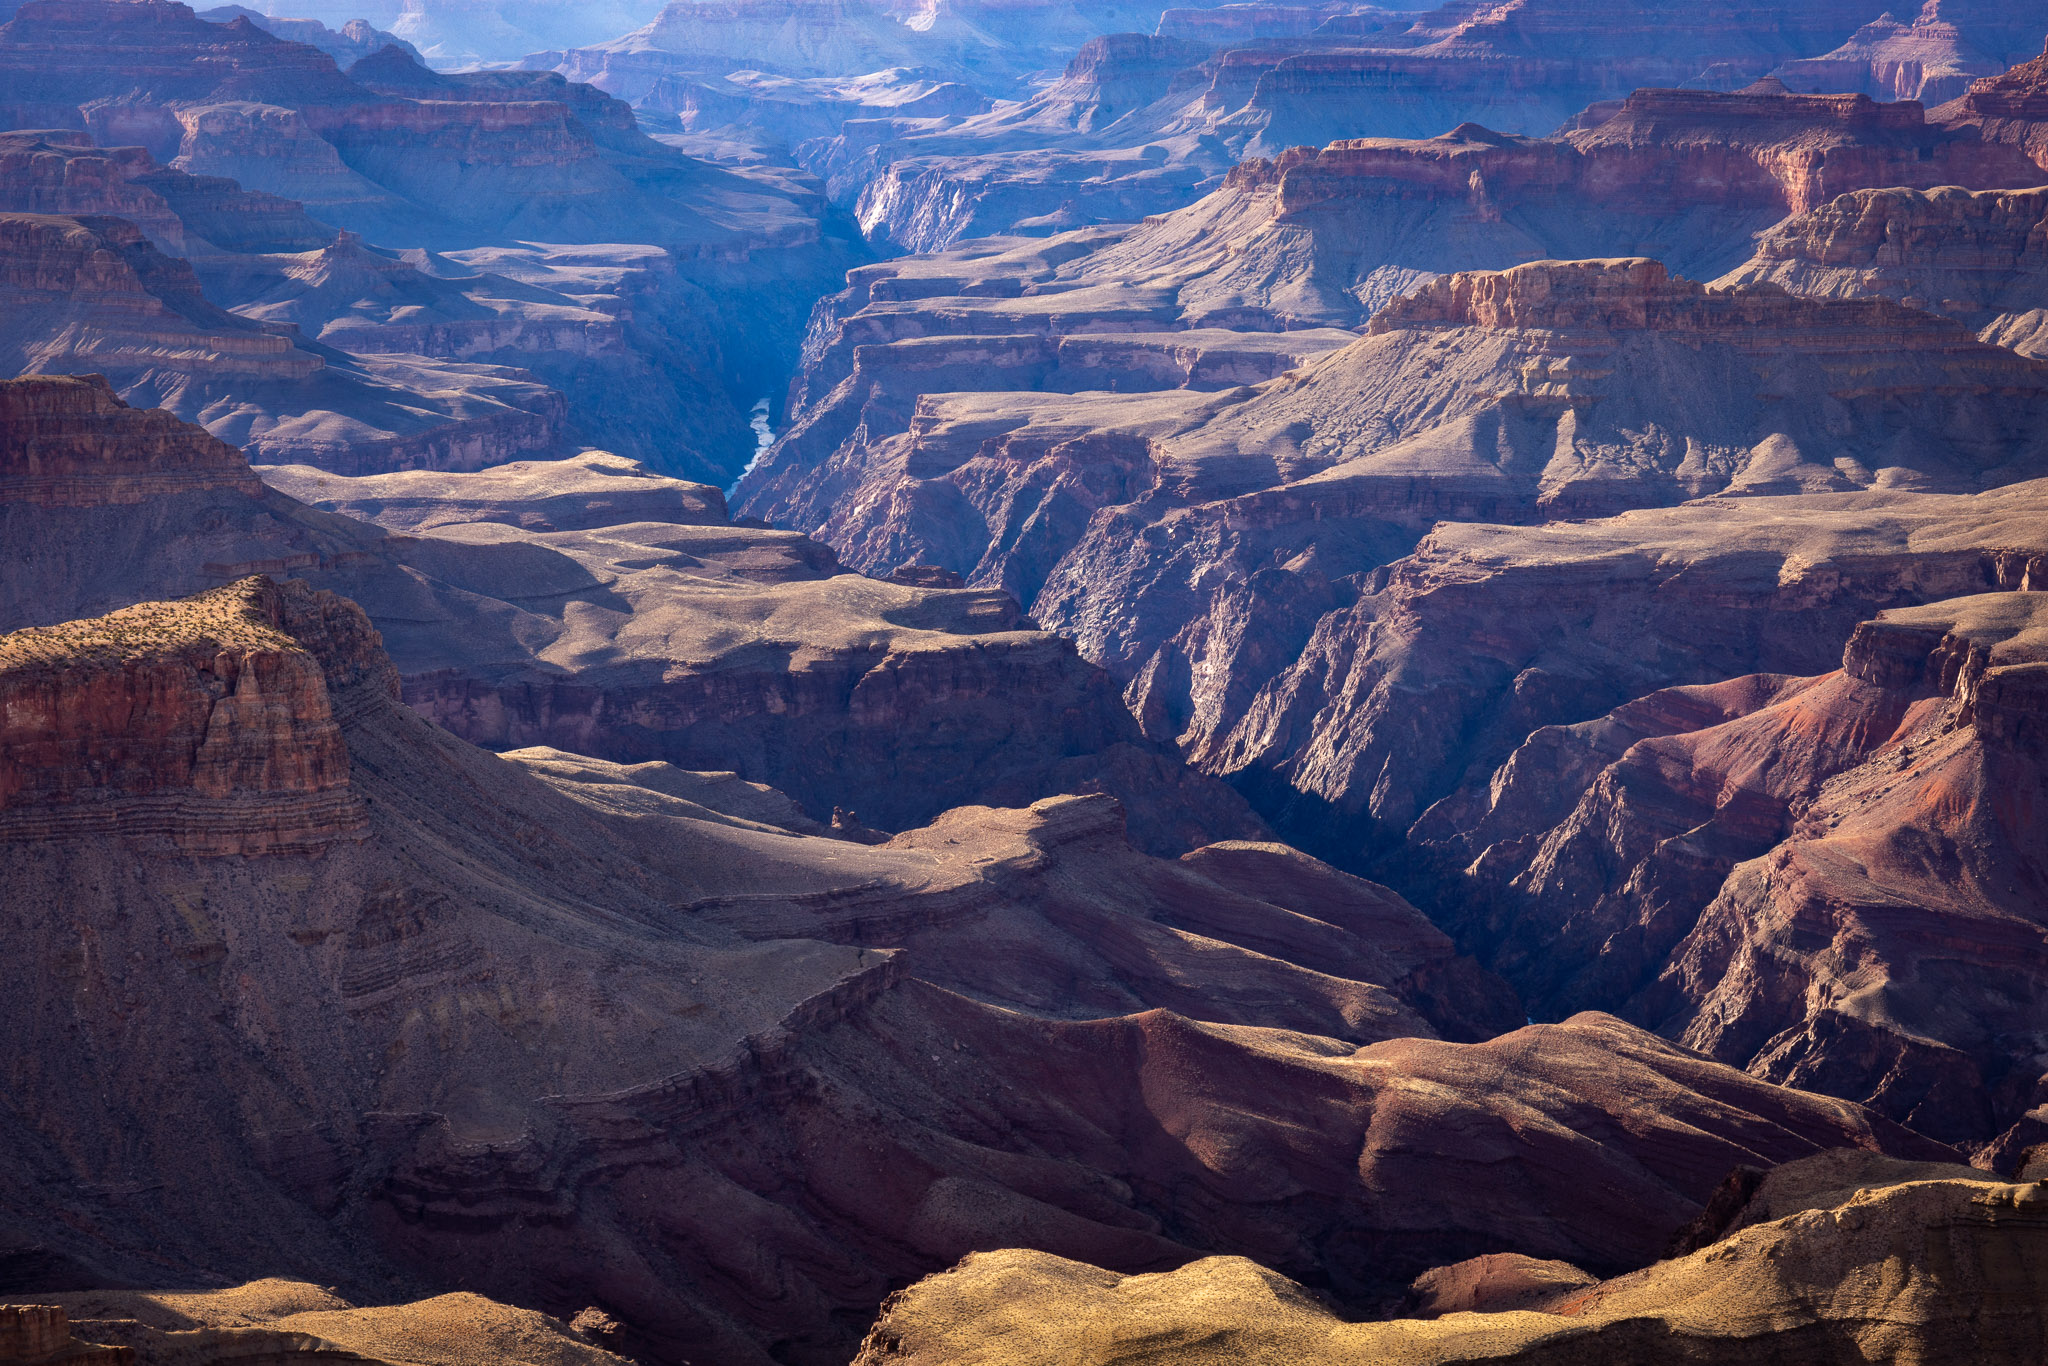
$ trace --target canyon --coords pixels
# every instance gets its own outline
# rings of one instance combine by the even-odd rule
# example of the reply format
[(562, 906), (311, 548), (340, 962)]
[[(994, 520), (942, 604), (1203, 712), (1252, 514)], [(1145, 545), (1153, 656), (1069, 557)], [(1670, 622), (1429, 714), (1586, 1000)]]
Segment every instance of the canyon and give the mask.
[(1163, 7), (1059, 0), (308, 1), (196, 10), (173, 0), (0, 0), (0, 940), (18, 970), (0, 1001), (0, 1361), (757, 1366), (996, 1362), (2032, 1362), (2039, 1352), (2048, 1104), (2048, 56), (2048, 18), (1975, 0), (1712, 3), (1528, 0), (1393, 10), (1339, 0)]
[[(326, 51), (270, 34), (243, 16), (221, 25), (167, 0), (50, 0), (23, 6), (0, 31), (0, 122), (6, 125), (8, 210), (124, 218), (167, 255), (186, 259), (196, 277), (169, 281), (185, 296), (181, 373), (106, 365), (77, 345), (127, 322), (38, 307), (28, 315), (42, 332), (10, 369), (109, 372), (128, 394), (164, 405), (276, 460), (307, 461), (358, 474), (405, 468), (469, 469), (594, 443), (728, 482), (751, 452), (746, 412), (773, 380), (802, 327), (807, 300), (863, 254), (801, 175), (710, 166), (642, 135), (625, 105), (551, 75), (494, 72), (441, 76), (387, 45), (342, 71)], [(235, 348), (276, 351), (284, 368), (273, 387), (240, 387), (230, 404), (212, 381), (233, 373)], [(129, 297), (149, 289), (121, 279), (101, 286)], [(74, 286), (68, 302), (90, 308), (95, 289)], [(169, 279), (178, 267), (152, 261), (142, 273)]]
[[(1357, 138), (1426, 139), (1469, 123), (1533, 139), (1589, 127), (1636, 91), (1680, 87), (1707, 93), (1734, 91), (1760, 79), (1811, 94), (1859, 95), (1933, 106), (2036, 55), (2043, 36), (2031, 20), (1984, 5), (1930, 0), (1908, 25), (1873, 4), (1839, 3), (1777, 13), (1760, 26), (1725, 7), (1609, 5), (1583, 0), (1523, 0), (1487, 11), (1460, 3), (1414, 13), (1351, 5), (1194, 7), (1164, 11), (1150, 32), (1102, 32), (1083, 43), (1058, 80), (1018, 91), (1011, 68), (1021, 43), (965, 6), (947, 23), (904, 33), (887, 8), (736, 6), (709, 29), (695, 27), (700, 6), (679, 3), (646, 28), (609, 45), (536, 55), (528, 64), (596, 83), (654, 117), (677, 116), (687, 137), (815, 171), (871, 240), (925, 253), (988, 234), (1040, 235), (1171, 212), (1214, 190), (1237, 162)], [(794, 66), (765, 55), (780, 39), (804, 54)], [(1041, 20), (1021, 49), (1067, 29)], [(857, 94), (844, 80), (871, 71), (875, 84)]]

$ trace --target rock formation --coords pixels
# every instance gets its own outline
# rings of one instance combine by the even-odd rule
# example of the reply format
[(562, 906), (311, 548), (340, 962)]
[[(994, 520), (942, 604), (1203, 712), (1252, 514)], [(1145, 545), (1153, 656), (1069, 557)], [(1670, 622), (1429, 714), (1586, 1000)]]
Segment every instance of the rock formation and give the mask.
[(1977, 50), (1958, 25), (1948, 20), (1944, 11), (1960, 8), (1930, 0), (1909, 25), (1888, 14), (1864, 26), (1840, 48), (1817, 57), (1797, 59), (1778, 68), (1773, 75), (1796, 90), (1861, 93), (1880, 100), (1917, 100), (1930, 107), (1965, 93), (1975, 78), (2000, 75), (2009, 64)]
[[(2006, 978), (2033, 972), (2043, 873), (2029, 851), (2043, 844), (2028, 807), (2034, 728), (2027, 680), (2048, 654), (2040, 626), (2043, 594), (2023, 588), (1886, 613), (1851, 635), (1839, 672), (1809, 679), (1767, 675), (1649, 694), (1596, 721), (1536, 731), (1495, 775), (1487, 794), (1472, 791), (1430, 813), (1420, 827), (1469, 867), (1496, 964), (1525, 987), (1540, 1011), (1569, 1011), (1588, 1001), (1629, 1002), (1629, 1013), (1756, 1070), (1868, 1100), (1926, 1132), (1983, 1143), (2032, 1105), (2033, 1076), (2010, 1042), (2035, 1026), (2012, 1010), (2030, 994)], [(1833, 949), (1795, 950), (1793, 934), (1814, 942), (1812, 916), (1828, 916)]]
[(398, 680), (359, 616), (340, 611), (336, 602), (251, 579), (179, 604), (145, 604), (88, 622), (16, 632), (0, 646), (0, 744), (8, 758), (0, 783), (0, 819), (9, 840), (66, 839), (89, 833), (132, 840), (162, 836), (179, 849), (210, 854), (317, 851), (333, 841), (359, 836), (367, 824), (364, 805), (348, 793), (348, 758), (323, 680), (350, 684), (371, 677), (395, 697)]
[(11, 373), (104, 374), (125, 397), (192, 417), (206, 414), (210, 430), (273, 461), (301, 461), (350, 472), (398, 468), (475, 468), (558, 448), (564, 408), (560, 394), (513, 369), (435, 362), (416, 356), (354, 356), (303, 348), (293, 337), (221, 310), (208, 301), (189, 263), (161, 254), (137, 227), (121, 219), (0, 214), (0, 298), (8, 309), (0, 341), (0, 365)]
[[(2026, 1359), (2045, 1330), (2036, 1305), (2044, 1272), (2037, 1185), (2000, 1185), (1967, 1168), (1891, 1165), (1803, 1199), (1768, 1221), (1749, 1223), (1700, 1251), (1521, 1310), (1504, 1306), (1427, 1320), (1348, 1323), (1302, 1286), (1242, 1258), (1210, 1258), (1162, 1276), (1118, 1275), (1039, 1252), (980, 1252), (893, 1300), (865, 1342), (857, 1366), (1106, 1363), (1171, 1342), (1253, 1363), (1459, 1363), (1617, 1362), (1662, 1357), (1709, 1363), (1859, 1363), (1881, 1354), (1937, 1364)], [(1776, 1175), (1824, 1175), (1832, 1156), (1781, 1167)]]
[(63, 1309), (54, 1305), (0, 1306), (0, 1361), (50, 1363), (56, 1366), (125, 1366), (135, 1360), (132, 1349), (84, 1341), (74, 1336)]
[[(89, 690), (124, 679), (154, 706), (104, 710), (96, 741), (131, 757), (124, 767), (7, 764), (8, 776), (86, 775), (6, 788), (0, 874), (13, 903), (59, 884), (75, 889), (61, 918), (11, 925), (10, 953), (52, 968), (2, 1006), (31, 1083), (11, 1092), (0, 1140), (37, 1195), (11, 1199), (12, 1230), (120, 1276), (185, 1274), (290, 1265), (329, 1284), (443, 1288), (458, 1273), (477, 1291), (566, 1316), (592, 1304), (660, 1358), (743, 1362), (844, 1352), (886, 1290), (976, 1248), (1023, 1242), (1133, 1270), (1165, 1269), (1226, 1244), (1367, 1298), (1444, 1259), (1503, 1250), (1615, 1269), (1639, 1263), (1698, 1211), (1722, 1172), (1845, 1145), (1925, 1159), (1945, 1150), (1848, 1105), (1759, 1083), (1600, 1016), (1478, 1044), (1436, 1042), (1437, 1025), (1473, 1038), (1499, 1027), (1510, 1001), (1400, 899), (1277, 846), (1222, 845), (1175, 864), (1132, 852), (1108, 798), (1056, 798), (1019, 811), (963, 810), (877, 846), (800, 835), (641, 787), (644, 772), (544, 765), (545, 777), (463, 745), (397, 705), (368, 620), (333, 596), (257, 578), (190, 600), (3, 638), (4, 687)], [(168, 797), (182, 770), (135, 761), (175, 700), (202, 695), (223, 669), (243, 669), (233, 693), (214, 693), (209, 734), (234, 735), (255, 706), (292, 704), (220, 769), (201, 745), (169, 845), (14, 819), (90, 781), (125, 803)], [(249, 825), (205, 793), (271, 792), (286, 754), (329, 756), (317, 770), (360, 815), (351, 829), (254, 851), (219, 838)], [(1487, 1184), (1502, 1144), (1535, 1180)], [(296, 693), (249, 684), (261, 659), (292, 677)], [(328, 1334), (316, 1319), (253, 1314), (268, 1328)], [(132, 1027), (159, 1041), (146, 1059), (112, 1042)], [(103, 992), (129, 1003), (119, 1015), (86, 1008)], [(56, 652), (101, 666), (49, 673)], [(168, 1305), (213, 1331), (218, 1312)]]
[(2048, 193), (2041, 190), (1973, 193), (1947, 188), (1924, 192), (1902, 189), (1858, 191), (1787, 221), (1762, 237), (1751, 260), (1724, 278), (1723, 283), (1771, 282), (1797, 293), (1836, 298), (1880, 296), (1962, 319), (1984, 339), (2038, 356), (2048, 345)]
[(223, 24), (245, 19), (256, 27), (286, 40), (311, 46), (333, 58), (338, 66), (347, 67), (388, 47), (394, 47), (416, 59), (421, 59), (418, 50), (397, 35), (379, 30), (358, 16), (331, 29), (317, 18), (293, 18), (273, 16), (236, 4), (197, 11), (201, 19)]
[(363, 603), (385, 635), (414, 703), (472, 740), (507, 749), (547, 743), (628, 762), (664, 758), (694, 769), (732, 769), (790, 790), (822, 821), (839, 806), (889, 830), (915, 824), (964, 801), (1026, 802), (1062, 790), (1110, 791), (1131, 798), (1145, 845), (1175, 852), (1222, 836), (1261, 835), (1265, 828), (1225, 786), (1193, 774), (1130, 719), (1111, 680), (1060, 640), (1030, 627), (1002, 593), (882, 583), (846, 573), (823, 547), (794, 534), (727, 524), (716, 491), (659, 476), (612, 455), (512, 465), (477, 476), (347, 478), (304, 467), (268, 471), (275, 482), (325, 506), (373, 515), (407, 536), (315, 510), (252, 482), (246, 463), (200, 431), (121, 405), (101, 383), (24, 379), (1, 385), (10, 420), (28, 432), (0, 490), (0, 525), (25, 566), (0, 585), (0, 625), (48, 624), (167, 591), (195, 591), (258, 572), (296, 572)]
[[(813, 325), (793, 422), (741, 488), (744, 509), (822, 534), (855, 565), (884, 573), (899, 563), (927, 560), (969, 575), (992, 546), (1002, 548), (1007, 517), (987, 522), (1011, 471), (990, 476), (975, 461), (952, 481), (979, 487), (958, 493), (907, 476), (929, 470), (942, 474), (980, 444), (1003, 437), (987, 420), (992, 401), (943, 398), (946, 390), (1153, 389), (1258, 383), (1264, 374), (1239, 359), (1255, 348), (1275, 352), (1284, 369), (1313, 355), (1302, 344), (1335, 338), (1435, 275), (1521, 261), (1654, 254), (1706, 276), (1732, 267), (1755, 248), (1750, 236), (1814, 205), (1792, 224), (1825, 219), (1838, 192), (1864, 185), (2028, 185), (2039, 169), (2011, 149), (1925, 123), (1915, 106), (1782, 93), (1638, 92), (1597, 127), (1549, 140), (1508, 137), (1470, 126), (1428, 141), (1352, 141), (1270, 162), (1244, 162), (1222, 190), (1191, 208), (1131, 228), (1072, 232), (1038, 243), (996, 243), (852, 272)], [(1005, 399), (1003, 406), (1066, 441), (1109, 427), (1147, 438), (1203, 419), (1185, 405), (1121, 404), (1126, 415)], [(1107, 333), (1176, 332), (1176, 348), (1199, 359), (1177, 367), (1133, 364), (1145, 349)], [(1152, 480), (1120, 457), (1119, 487), (1091, 492), (1079, 515), (1139, 496)], [(995, 554), (983, 566), (992, 579), (1031, 602), (1036, 582), (996, 578)], [(1824, 230), (1787, 226), (1770, 240)]]
[(2022, 151), (2040, 165), (2048, 168), (2048, 53), (1999, 75), (1974, 82), (1968, 92), (1932, 111), (1930, 118), (1947, 126), (1972, 131), (1987, 143), (2008, 146)]

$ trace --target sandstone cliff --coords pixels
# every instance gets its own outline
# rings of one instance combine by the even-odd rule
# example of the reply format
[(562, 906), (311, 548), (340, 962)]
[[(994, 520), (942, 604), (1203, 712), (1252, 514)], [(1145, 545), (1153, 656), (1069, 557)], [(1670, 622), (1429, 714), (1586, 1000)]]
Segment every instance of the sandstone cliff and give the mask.
[(0, 829), (8, 841), (157, 837), (184, 851), (213, 855), (316, 850), (335, 840), (360, 836), (367, 825), (363, 803), (348, 792), (348, 761), (329, 695), (368, 684), (395, 696), (397, 680), (366, 621), (338, 600), (253, 579), (174, 605), (146, 604), (86, 623), (17, 632), (0, 642), (0, 746), (8, 756), (0, 778)]

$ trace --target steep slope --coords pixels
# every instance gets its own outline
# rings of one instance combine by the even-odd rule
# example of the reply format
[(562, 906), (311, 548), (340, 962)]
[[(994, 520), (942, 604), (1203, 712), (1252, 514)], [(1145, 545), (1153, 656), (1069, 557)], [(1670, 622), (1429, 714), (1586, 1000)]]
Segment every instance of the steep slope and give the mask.
[(1962, 319), (1984, 339), (2036, 356), (2048, 347), (2048, 191), (1971, 192), (1946, 188), (1923, 192), (1902, 189), (1857, 191), (1791, 219), (1759, 238), (1756, 256), (1723, 279), (1723, 283), (1771, 282), (1797, 293), (1828, 297), (1882, 296)]
[(103, 373), (128, 399), (206, 421), (210, 430), (273, 461), (302, 461), (347, 471), (401, 468), (471, 468), (559, 450), (564, 413), (561, 395), (518, 369), (433, 361), (417, 356), (364, 356), (311, 347), (213, 306), (188, 262), (159, 253), (138, 228), (121, 219), (0, 214), (0, 300), (7, 308), (0, 339), (0, 365), (10, 374)]
[[(846, 573), (821, 546), (790, 533), (726, 524), (714, 493), (603, 454), (494, 469), (469, 486), (458, 477), (351, 480), (300, 467), (271, 475), (311, 499), (381, 516), (408, 536), (317, 511), (251, 481), (247, 468), (202, 432), (124, 407), (100, 381), (24, 380), (6, 384), (16, 465), (0, 493), (0, 524), (21, 558), (0, 589), (0, 624), (42, 624), (168, 592), (195, 591), (254, 572), (297, 572), (362, 602), (385, 633), (413, 703), (477, 742), (511, 748), (545, 742), (621, 760), (674, 759), (693, 769), (732, 769), (788, 788), (822, 821), (841, 806), (885, 828), (903, 828), (965, 801), (1025, 802), (1057, 791), (1108, 790), (1131, 798), (1146, 846), (1170, 850), (1265, 829), (1224, 785), (1190, 774), (1165, 747), (1145, 739), (1121, 705), (1115, 684), (1061, 641), (1021, 622), (1015, 604), (998, 593), (882, 583)], [(133, 439), (146, 451), (197, 443), (227, 464), (196, 487), (165, 482), (122, 446)]]
[[(395, 704), (393, 673), (362, 614), (333, 596), (253, 578), (197, 597), (0, 639), (9, 741), (0, 874), (16, 906), (68, 885), (64, 915), (9, 922), (10, 953), (53, 967), (2, 1006), (18, 1050), (0, 1140), (34, 1181), (9, 1198), (11, 1231), (121, 1278), (291, 1270), (325, 1284), (471, 1288), (565, 1316), (593, 1304), (622, 1326), (614, 1342), (663, 1360), (841, 1359), (884, 1291), (978, 1247), (1018, 1241), (1144, 1270), (1228, 1246), (1365, 1297), (1432, 1261), (1495, 1249), (1631, 1266), (1698, 1210), (1722, 1171), (1844, 1145), (1925, 1158), (1943, 1150), (1846, 1105), (1764, 1085), (1598, 1016), (1469, 1045), (1434, 1042), (1422, 1014), (1481, 1032), (1507, 1003), (1411, 907), (1286, 850), (1224, 846), (1175, 865), (1133, 853), (1106, 798), (1056, 798), (1023, 811), (964, 810), (878, 847), (798, 836), (644, 789), (628, 813), (619, 776), (541, 778), (461, 744)], [(1498, 1145), (1540, 1131), (1510, 1184), (1451, 1179), (1499, 1168)], [(133, 1029), (157, 1041), (146, 1057), (117, 1044)], [(1284, 1094), (1301, 1113), (1259, 1116)], [(1275, 1170), (1300, 1194), (1274, 1200)]]
[(1847, 766), (1794, 815), (1788, 838), (1770, 854), (1736, 868), (1664, 974), (1681, 1010), (1667, 1027), (1724, 1058), (1740, 1058), (1753, 1072), (1861, 1097), (1927, 1131), (1958, 1139), (1985, 1140), (2040, 1101), (2038, 1073), (2026, 1043), (2042, 1026), (2030, 1007), (2042, 965), (2042, 909), (2048, 902), (2040, 787), (2048, 692), (2048, 598), (2038, 592), (1972, 598), (1889, 614), (1859, 631), (1845, 656), (1845, 672), (1902, 687), (1915, 648), (1934, 640), (1920, 685), (1937, 699), (1922, 705), (1862, 765)]
[[(1805, 1200), (1783, 1217), (1748, 1225), (1694, 1254), (1532, 1306), (1380, 1323), (1348, 1323), (1300, 1286), (1242, 1259), (1215, 1258), (1164, 1275), (1122, 1276), (1036, 1252), (979, 1253), (894, 1299), (864, 1344), (857, 1366), (1110, 1363), (1175, 1342), (1189, 1359), (1269, 1363), (1382, 1362), (1395, 1366), (1468, 1362), (1614, 1364), (1652, 1359), (1815, 1366), (1893, 1358), (1933, 1364), (2030, 1360), (2044, 1330), (2037, 1305), (2044, 1272), (2039, 1196), (2034, 1185), (2002, 1185), (1968, 1169), (1895, 1166)], [(1818, 1158), (1779, 1169), (1786, 1176), (1831, 1161)]]
[(1987, 143), (2009, 146), (2031, 157), (2038, 164), (2048, 168), (2048, 53), (2000, 75), (1974, 82), (1968, 92), (1930, 112), (1930, 119), (1956, 129), (1972, 131)]
[[(1765, 675), (1647, 695), (1596, 721), (1533, 733), (1483, 791), (1472, 790), (1432, 811), (1417, 828), (1465, 870), (1475, 911), (1470, 937), (1494, 944), (1493, 963), (1518, 981), (1545, 1013), (1625, 1001), (1631, 1016), (1714, 1048), (1722, 1058), (1868, 1100), (1930, 1133), (1984, 1143), (2032, 1104), (2033, 1071), (2017, 1041), (2038, 1026), (2024, 1018), (2039, 914), (2042, 872), (2030, 852), (2042, 845), (2028, 810), (2027, 667), (2043, 654), (2041, 592), (2017, 590), (1892, 611), (1855, 629), (1838, 672), (1811, 679)], [(1812, 937), (1814, 915), (1830, 916), (1832, 947), (1813, 955), (1792, 949), (1790, 934)]]

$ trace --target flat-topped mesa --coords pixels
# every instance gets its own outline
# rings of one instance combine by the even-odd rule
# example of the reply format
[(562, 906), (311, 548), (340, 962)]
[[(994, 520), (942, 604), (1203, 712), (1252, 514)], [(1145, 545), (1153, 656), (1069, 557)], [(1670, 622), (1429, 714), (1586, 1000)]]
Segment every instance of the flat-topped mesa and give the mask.
[(0, 641), (0, 839), (39, 839), (113, 834), (167, 842), (184, 852), (207, 855), (313, 852), (367, 830), (367, 811), (349, 787), (349, 759), (337, 712), (397, 694), (397, 679), (374, 630), (354, 604), (294, 581), (279, 585), (260, 575), (174, 603), (145, 603), (99, 618), (19, 631)]
[(1969, 131), (1931, 122), (1916, 102), (1879, 103), (1863, 95), (1793, 95), (1774, 80), (1733, 92), (1638, 89), (1596, 126), (1545, 139), (1502, 134), (1469, 122), (1431, 139), (1344, 139), (1310, 155), (1282, 154), (1292, 164), (1234, 174), (1233, 184), (1277, 177), (1280, 214), (1297, 213), (1333, 199), (1397, 194), (1468, 199), (1483, 217), (1510, 203), (1553, 198), (1640, 211), (1681, 206), (1751, 207), (1799, 213), (1851, 190), (1874, 186), (2005, 188), (2036, 183), (2040, 169), (2014, 147), (1986, 144)]
[[(1741, 350), (1783, 350), (1791, 332), (1799, 349), (1869, 351), (1888, 344), (1917, 349), (1963, 349), (1995, 359), (1994, 349), (1977, 342), (1960, 323), (1904, 307), (1888, 299), (1822, 300), (1799, 298), (1771, 285), (1716, 289), (1669, 275), (1661, 263), (1644, 257), (1601, 260), (1529, 262), (1503, 271), (1461, 272), (1433, 280), (1378, 312), (1368, 324), (1368, 334), (1437, 327), (1573, 332), (1650, 331), (1704, 333)], [(2014, 356), (2015, 369), (2026, 370), (2032, 363)]]
[(103, 375), (35, 376), (0, 381), (0, 501), (60, 507), (92, 507), (134, 504), (168, 494), (213, 489), (234, 489), (256, 497), (263, 487), (240, 451), (163, 410), (133, 408), (122, 402)]

